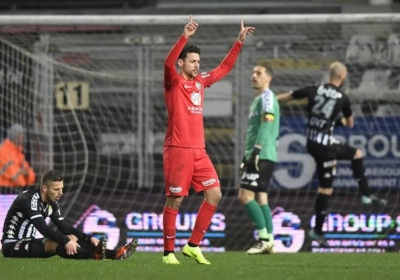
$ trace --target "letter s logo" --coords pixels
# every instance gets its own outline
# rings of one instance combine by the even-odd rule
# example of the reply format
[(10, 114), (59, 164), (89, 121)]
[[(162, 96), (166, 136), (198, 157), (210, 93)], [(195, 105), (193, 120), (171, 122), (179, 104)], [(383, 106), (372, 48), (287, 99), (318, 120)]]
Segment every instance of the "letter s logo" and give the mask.
[[(289, 189), (294, 189), (301, 188), (310, 183), (312, 179), (316, 169), (316, 164), (313, 158), (309, 154), (305, 152), (301, 152), (297, 153), (289, 151), (290, 145), (296, 142), (304, 146), (306, 145), (306, 137), (303, 135), (295, 133), (292, 133), (281, 136), (279, 139), (278, 158), (279, 156), (278, 162), (283, 164), (280, 164), (280, 169), (274, 172), (274, 177), (278, 184), (283, 187)], [(298, 176), (294, 177), (288, 171), (294, 169), (296, 169)], [(295, 166), (292, 165), (295, 163)]]
[(111, 213), (105, 210), (95, 210), (86, 217), (83, 223), (83, 232), (90, 234), (99, 234), (103, 235), (103, 234), (107, 236), (107, 249), (115, 249), (118, 244), (120, 235), (120, 229), (116, 225), (116, 220), (115, 216)]

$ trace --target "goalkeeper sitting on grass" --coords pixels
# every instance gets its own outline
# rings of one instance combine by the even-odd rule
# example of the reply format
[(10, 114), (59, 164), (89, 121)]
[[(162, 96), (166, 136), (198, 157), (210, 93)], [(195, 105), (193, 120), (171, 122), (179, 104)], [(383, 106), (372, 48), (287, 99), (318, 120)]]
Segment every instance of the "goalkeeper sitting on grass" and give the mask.
[(257, 230), (259, 239), (254, 246), (247, 251), (249, 255), (273, 253), (274, 242), (273, 231), (272, 216), (270, 208), (268, 204), (268, 189), (269, 185), (277, 158), (277, 143), (279, 134), (280, 110), (276, 96), (269, 88), (272, 77), (272, 70), (267, 63), (260, 63), (254, 68), (252, 78), (253, 86), (256, 96), (250, 107), (248, 126), (246, 140), (245, 157), (241, 166), (241, 183), (238, 196), (239, 200), (245, 207), (248, 214)]

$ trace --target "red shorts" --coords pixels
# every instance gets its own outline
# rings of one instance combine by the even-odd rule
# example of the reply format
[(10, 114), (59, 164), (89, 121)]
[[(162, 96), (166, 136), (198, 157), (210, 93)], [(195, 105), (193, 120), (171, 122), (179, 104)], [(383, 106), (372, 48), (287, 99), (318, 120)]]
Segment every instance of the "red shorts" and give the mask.
[(168, 147), (164, 147), (163, 162), (166, 196), (187, 196), (191, 185), (192, 185), (197, 193), (212, 188), (221, 186), (217, 174), (213, 165), (205, 150), (206, 149), (196, 149), (170, 146)]

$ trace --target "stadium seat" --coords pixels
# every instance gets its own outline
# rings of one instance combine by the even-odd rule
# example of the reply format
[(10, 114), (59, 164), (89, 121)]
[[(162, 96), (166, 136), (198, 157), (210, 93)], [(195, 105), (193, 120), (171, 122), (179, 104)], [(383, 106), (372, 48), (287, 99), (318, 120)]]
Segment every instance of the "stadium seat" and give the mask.
[(376, 37), (369, 35), (353, 35), (347, 48), (346, 53), (346, 61), (350, 63), (352, 62), (364, 63), (373, 62), (374, 58), (376, 46)]
[(383, 117), (394, 116), (398, 114), (398, 105), (384, 104), (386, 105), (379, 105), (375, 113), (374, 114), (375, 117)]
[(371, 91), (376, 91), (389, 90), (389, 78), (391, 71), (389, 70), (385, 71), (376, 69), (378, 70), (368, 70), (363, 74), (358, 90)]
[(360, 104), (354, 104), (353, 106), (352, 104), (352, 109), (353, 115), (358, 117), (362, 117), (364, 114), (363, 112)]
[(394, 33), (390, 34), (387, 41), (388, 49), (388, 61), (390, 61), (394, 64), (392, 65), (400, 66), (400, 33)]

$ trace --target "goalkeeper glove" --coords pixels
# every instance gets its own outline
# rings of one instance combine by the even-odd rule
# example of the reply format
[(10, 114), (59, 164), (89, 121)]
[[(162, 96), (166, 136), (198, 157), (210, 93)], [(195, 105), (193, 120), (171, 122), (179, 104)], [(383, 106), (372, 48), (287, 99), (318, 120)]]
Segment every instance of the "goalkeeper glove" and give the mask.
[(251, 173), (257, 173), (259, 169), (258, 168), (259, 155), (262, 147), (258, 145), (255, 145), (252, 152), (250, 157), (248, 161), (247, 160), (247, 165), (246, 172)]

